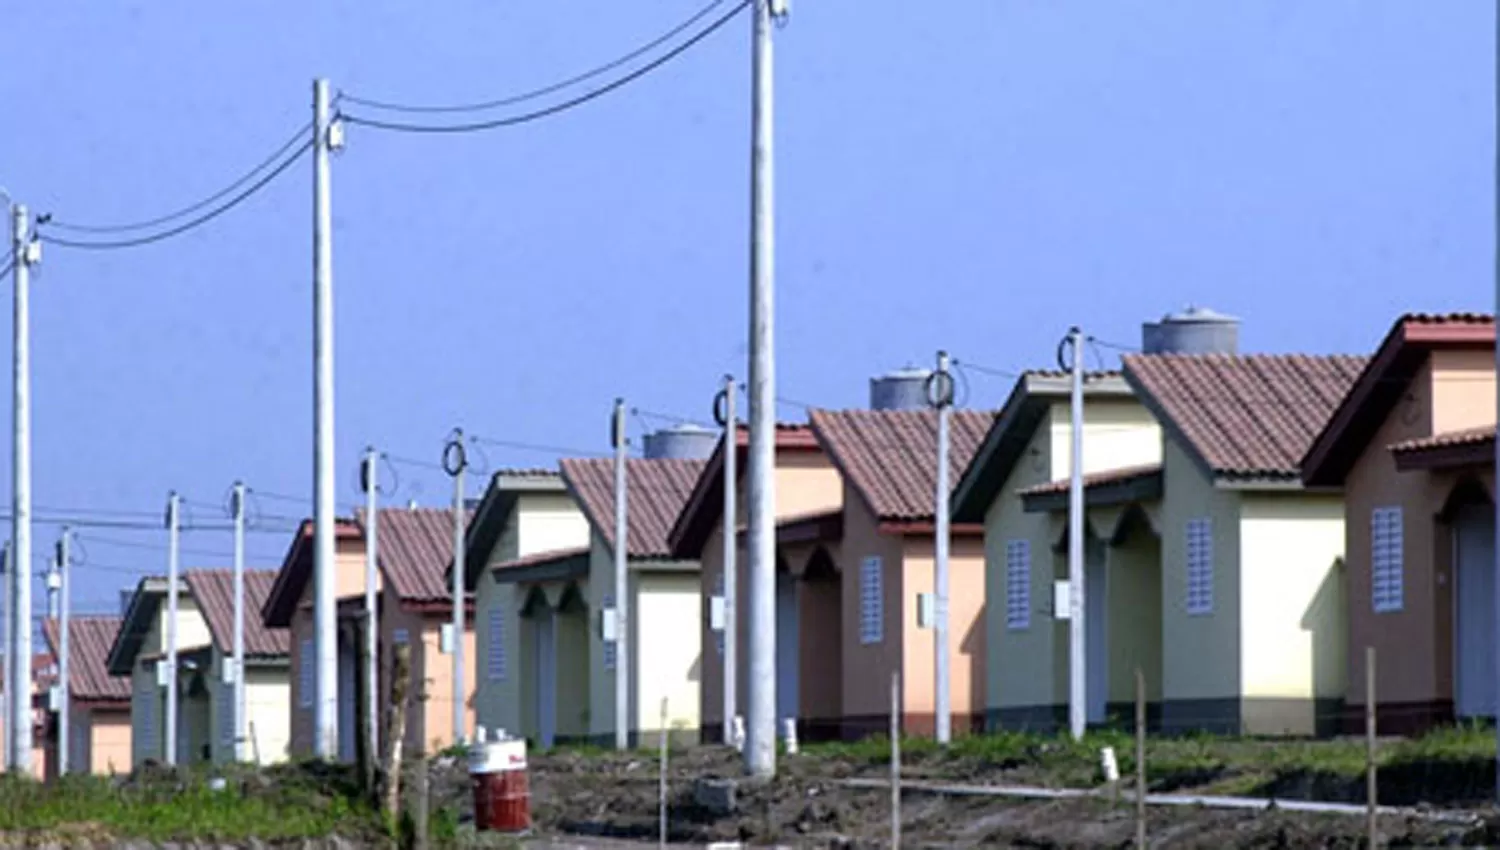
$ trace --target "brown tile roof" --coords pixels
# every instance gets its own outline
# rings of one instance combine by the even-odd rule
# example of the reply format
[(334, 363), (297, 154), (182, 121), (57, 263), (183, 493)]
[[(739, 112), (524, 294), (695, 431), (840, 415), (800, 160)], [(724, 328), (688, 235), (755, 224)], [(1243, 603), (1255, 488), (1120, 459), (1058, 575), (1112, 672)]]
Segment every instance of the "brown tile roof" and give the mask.
[(1434, 449), (1493, 443), (1496, 437), (1496, 426), (1487, 426), (1437, 434), (1430, 436), (1402, 441), (1389, 446), (1389, 450), (1395, 454)]
[(493, 569), (498, 571), (510, 569), (517, 569), (555, 562), (588, 554), (590, 550), (589, 547), (573, 547), (564, 549), (543, 551), (531, 554), (498, 564)]
[[(627, 556), (634, 558), (671, 558), (672, 552), (669, 538), (673, 525), (690, 497), (707, 462), (699, 460), (658, 459), (636, 459), (627, 460)], [(560, 464), (563, 478), (592, 526), (610, 548), (614, 548), (614, 472), (612, 459), (563, 459)]]
[[(201, 569), (185, 571), (184, 577), (189, 591), (201, 611), (214, 643), (222, 653), (233, 653), (233, 569)], [(259, 617), (254, 616), (269, 597), (277, 575), (275, 570), (247, 570), (244, 575), (245, 593), (245, 611), (244, 636), (246, 657), (269, 658), (287, 656), (290, 650), (288, 629), (267, 627)]]
[(1360, 456), (1407, 392), (1408, 386), (1435, 350), (1493, 350), (1495, 343), (1495, 325), (1493, 316), (1474, 313), (1458, 313), (1441, 315), (1413, 313), (1398, 318), (1354, 385), (1308, 449), (1300, 464), (1304, 483), (1316, 486), (1340, 486)]
[[(381, 573), (401, 601), (407, 603), (452, 603), (452, 589), (446, 579), (453, 557), (453, 509), (421, 508), (392, 508), (379, 511), (378, 536), (378, 559)], [(361, 511), (357, 518), (363, 530), (366, 515)], [(473, 510), (466, 510), (465, 528), (473, 515)]]
[(1123, 358), (1127, 380), (1165, 428), (1214, 476), (1237, 479), (1269, 479), (1284, 481), (1299, 478), (1301, 459), (1356, 380), (1367, 359), (1355, 356), (1179, 354), (1129, 355)]
[[(1161, 469), (1160, 464), (1149, 464), (1122, 468), (1083, 475), (1084, 489), (1113, 484), (1122, 484), (1141, 479), (1160, 473)], [(1069, 478), (1039, 484), (1022, 490), (1017, 494), (1022, 497), (1029, 496), (1058, 494), (1068, 492), (1071, 485)]]
[[(132, 697), (129, 677), (109, 675), (107, 662), (108, 656), (116, 635), (123, 624), (121, 616), (90, 616), (71, 617), (69, 633), (70, 652), (69, 679), (71, 698), (83, 701), (127, 701)], [(61, 632), (57, 619), (49, 618), (44, 623), (44, 637), (53, 654), (60, 654)], [(46, 663), (51, 664), (53, 660), (48, 655)]]
[[(832, 461), (880, 521), (931, 521), (934, 516), (934, 493), (936, 486), (937, 416), (936, 411), (815, 410), (809, 415), (813, 431)], [(950, 482), (957, 484), (996, 416), (992, 412), (954, 410), (950, 420)]]

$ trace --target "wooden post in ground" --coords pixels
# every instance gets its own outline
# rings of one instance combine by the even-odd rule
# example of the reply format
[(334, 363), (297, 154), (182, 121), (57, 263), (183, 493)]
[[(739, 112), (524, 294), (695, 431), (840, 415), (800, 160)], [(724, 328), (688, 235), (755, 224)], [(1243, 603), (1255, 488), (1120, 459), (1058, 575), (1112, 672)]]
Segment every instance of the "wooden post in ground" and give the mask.
[(1365, 714), (1367, 761), (1367, 820), (1368, 846), (1373, 850), (1378, 846), (1378, 805), (1376, 751), (1376, 655), (1374, 646), (1368, 646), (1366, 650), (1366, 710)]
[[(356, 720), (355, 750), (357, 774), (363, 784), (363, 795), (372, 802), (379, 800), (376, 779), (376, 764), (378, 757), (374, 747), (368, 708), (374, 698), (360, 682), (355, 686)], [(364, 670), (368, 655), (365, 642), (358, 630), (354, 636), (357, 657), (356, 669)], [(365, 628), (370, 626), (366, 619)]]
[(1136, 846), (1143, 849), (1147, 847), (1147, 832), (1146, 799), (1148, 793), (1146, 762), (1146, 692), (1144, 675), (1139, 667), (1135, 672), (1136, 699), (1135, 714), (1136, 736)]
[(659, 847), (665, 850), (667, 845), (668, 827), (668, 700), (664, 697), (661, 703), (660, 726), (660, 763), (659, 786)]
[(899, 691), (900, 687), (900, 673), (892, 673), (891, 687), (890, 722), (891, 758), (890, 764), (891, 806), (891, 845), (894, 850), (899, 850), (901, 839), (901, 773), (900, 736), (901, 732)]
[[(430, 770), (423, 736), (418, 735), (413, 759), (416, 769), (414, 796), (414, 812), (413, 821), (415, 850), (429, 850)], [(427, 683), (425, 679), (418, 683), (416, 699), (421, 709), (420, 716), (425, 719), (427, 715), (427, 704), (429, 697)]]
[(392, 824), (397, 824), (400, 813), (400, 789), (403, 764), (403, 743), (405, 738), (411, 674), (411, 650), (408, 644), (397, 644), (392, 653), (390, 720), (387, 732), (387, 750), (383, 767), (384, 781), (384, 809)]

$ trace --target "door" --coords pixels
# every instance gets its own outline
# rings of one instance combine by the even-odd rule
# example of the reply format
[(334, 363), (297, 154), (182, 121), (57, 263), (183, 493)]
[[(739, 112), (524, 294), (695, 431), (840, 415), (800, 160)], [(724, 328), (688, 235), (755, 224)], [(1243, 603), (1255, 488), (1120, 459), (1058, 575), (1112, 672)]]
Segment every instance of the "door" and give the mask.
[(1091, 725), (1106, 722), (1109, 674), (1108, 667), (1108, 585), (1105, 553), (1098, 541), (1090, 540), (1086, 553), (1085, 575), (1086, 719)]
[(1453, 525), (1455, 571), (1457, 578), (1455, 584), (1455, 713), (1461, 717), (1489, 717), (1494, 715), (1496, 702), (1494, 648), (1495, 634), (1495, 520), (1493, 509), (1486, 504), (1462, 508)]
[(554, 747), (556, 724), (556, 699), (557, 687), (556, 664), (556, 635), (555, 612), (544, 606), (535, 616), (535, 667), (537, 679), (536, 698), (536, 707), (538, 735), (538, 746), (544, 750)]
[[(797, 718), (799, 702), (799, 651), (797, 588), (797, 580), (787, 573), (778, 572), (776, 578), (776, 697), (778, 721)], [(777, 731), (778, 737), (783, 733), (779, 723)]]

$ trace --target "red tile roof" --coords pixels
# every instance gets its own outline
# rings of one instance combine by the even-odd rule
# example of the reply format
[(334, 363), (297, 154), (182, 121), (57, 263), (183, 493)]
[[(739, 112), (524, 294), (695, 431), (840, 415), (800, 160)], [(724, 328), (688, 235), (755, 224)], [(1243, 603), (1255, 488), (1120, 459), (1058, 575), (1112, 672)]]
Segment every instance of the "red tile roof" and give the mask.
[[(69, 637), (70, 649), (69, 680), (71, 698), (82, 701), (128, 701), (131, 697), (130, 678), (113, 676), (108, 673), (108, 654), (124, 619), (116, 616), (76, 616), (70, 619)], [(44, 622), (44, 637), (53, 654), (60, 654), (61, 633), (57, 619), (49, 618)], [(53, 660), (48, 655), (46, 663), (51, 664)]]
[(1301, 459), (1354, 383), (1368, 359), (1354, 356), (1179, 354), (1154, 354), (1124, 356), (1126, 378), (1146, 405), (1189, 453), (1194, 454), (1212, 475), (1229, 478), (1285, 480), (1299, 478)]
[[(378, 517), (378, 560), (382, 576), (403, 603), (452, 603), (452, 589), (446, 579), (453, 557), (453, 509), (419, 508), (393, 508), (380, 510)], [(360, 512), (358, 518), (361, 528), (365, 528), (365, 512)], [(464, 522), (466, 527), (474, 512), (466, 509)]]
[[(831, 460), (880, 521), (931, 521), (934, 516), (934, 495), (936, 487), (937, 420), (936, 411), (815, 410), (809, 415), (813, 431)], [(955, 410), (950, 419), (949, 481), (956, 485), (994, 420), (994, 412)]]
[(1433, 449), (1493, 443), (1496, 437), (1496, 427), (1494, 425), (1442, 433), (1426, 437), (1412, 439), (1392, 444), (1388, 449), (1394, 453), (1403, 453)]
[(1495, 343), (1495, 325), (1493, 316), (1474, 313), (1458, 313), (1442, 315), (1413, 313), (1397, 319), (1358, 379), (1306, 452), (1301, 464), (1304, 483), (1317, 486), (1341, 486), (1360, 455), (1407, 393), (1408, 386), (1435, 350), (1493, 350)]
[[(1158, 464), (1149, 464), (1122, 468), (1083, 475), (1084, 489), (1113, 484), (1124, 484), (1160, 473), (1162, 467)], [(1068, 492), (1071, 485), (1069, 478), (1039, 484), (1022, 490), (1017, 494), (1022, 497), (1029, 496), (1058, 494)]]
[[(707, 464), (704, 460), (642, 459), (627, 460), (627, 556), (635, 558), (671, 558), (670, 532)], [(614, 548), (614, 472), (612, 459), (563, 459), (560, 465), (564, 480), (592, 526), (610, 548)]]
[[(213, 641), (219, 651), (228, 654), (233, 653), (233, 569), (197, 569), (185, 571), (184, 576), (188, 589), (203, 615)], [(275, 570), (247, 570), (244, 575), (245, 591), (245, 611), (244, 636), (246, 657), (266, 658), (288, 656), (290, 649), (288, 629), (267, 627), (254, 613), (262, 607), (271, 593), (277, 574)]]

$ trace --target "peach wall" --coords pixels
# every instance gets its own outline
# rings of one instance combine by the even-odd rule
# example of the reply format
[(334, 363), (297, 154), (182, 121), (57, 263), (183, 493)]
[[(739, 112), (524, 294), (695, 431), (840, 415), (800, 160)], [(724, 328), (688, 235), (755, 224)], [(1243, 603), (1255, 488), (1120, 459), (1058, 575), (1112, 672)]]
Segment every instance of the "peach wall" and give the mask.
[(89, 712), (88, 761), (92, 773), (100, 775), (129, 772), (131, 765), (131, 719), (128, 710), (116, 711), (94, 710)]
[(1429, 360), (1432, 406), (1431, 415), (1433, 434), (1493, 425), (1496, 420), (1495, 360), (1493, 351), (1436, 351)]
[[(867, 718), (889, 715), (891, 674), (900, 668), (904, 648), (901, 637), (905, 619), (902, 572), (903, 545), (900, 538), (879, 534), (875, 517), (852, 486), (846, 485), (844, 497), (844, 530), (838, 559), (845, 579), (842, 583), (843, 687), (843, 710), (845, 717)], [(864, 560), (873, 556), (881, 558), (884, 621), (881, 642), (867, 645), (860, 642), (860, 574)], [(910, 694), (911, 682), (903, 682), (903, 693)]]
[[(422, 641), (423, 675), (427, 685), (428, 700), (425, 705), (425, 717), (422, 704), (419, 702), (413, 719), (420, 718), (420, 723), (413, 723), (413, 728), (425, 729), (423, 741), (427, 752), (434, 753), (453, 744), (455, 740), (453, 732), (453, 658), (441, 651), (441, 630), (448, 621), (446, 616), (422, 618), (421, 637)], [(470, 736), (474, 727), (474, 690), (476, 653), (472, 623), (467, 622), (464, 636), (465, 692), (459, 696), (465, 703), (464, 737)], [(414, 629), (412, 633), (415, 641), (417, 633)]]
[[(950, 715), (983, 717), (985, 706), (985, 568), (983, 539), (976, 537), (951, 538), (949, 564), (949, 629)], [(934, 585), (934, 540), (930, 537), (908, 537), (904, 542), (901, 623), (904, 646), (903, 671), (904, 711), (913, 714), (932, 714), (935, 710), (935, 631), (917, 628), (917, 594), (932, 592)]]
[[(311, 607), (315, 585), (311, 578), (305, 585), (292, 616), (289, 631), (291, 652), (288, 749), (292, 757), (307, 757), (313, 753), (313, 707), (302, 707), (303, 697), (301, 690), (301, 647), (303, 639), (313, 635)], [(337, 541), (337, 599), (362, 598), (365, 590), (366, 558), (364, 540), (344, 538)], [(382, 581), (377, 571), (376, 583), (377, 593), (382, 592)]]

